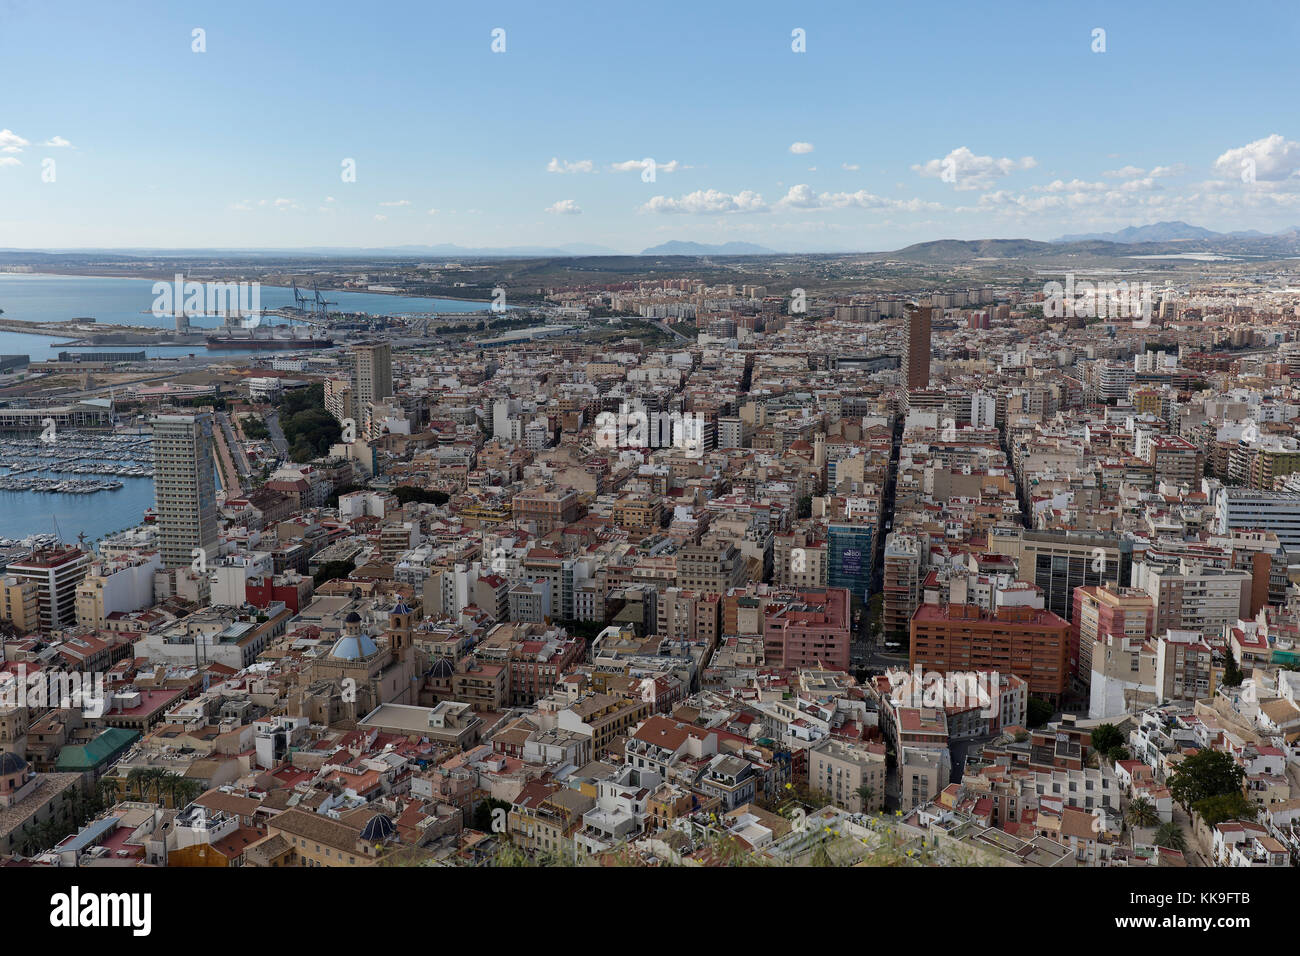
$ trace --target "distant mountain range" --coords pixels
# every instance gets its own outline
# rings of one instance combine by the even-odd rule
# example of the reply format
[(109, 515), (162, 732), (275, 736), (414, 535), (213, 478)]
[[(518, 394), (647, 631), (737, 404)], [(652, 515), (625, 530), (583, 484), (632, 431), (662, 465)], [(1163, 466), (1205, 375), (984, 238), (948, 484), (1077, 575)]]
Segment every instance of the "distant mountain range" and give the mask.
[[(1115, 232), (1065, 235), (1051, 241), (1055, 243), (1066, 243), (1086, 241), (1106, 241), (1124, 244), (1151, 242), (1166, 242), (1201, 239), (1266, 237), (1271, 234), (1251, 230), (1222, 233), (1180, 221), (1164, 221), (1142, 226), (1132, 226)], [(1282, 236), (1297, 232), (1299, 227), (1292, 227), (1270, 235)]]
[(691, 256), (714, 255), (777, 255), (775, 251), (752, 243), (736, 241), (732, 241), (720, 244), (706, 244), (689, 241), (672, 240), (643, 250), (639, 255), (676, 255)]
[[(1023, 259), (1036, 264), (1096, 266), (1121, 260), (1148, 259), (1238, 258), (1260, 260), (1300, 258), (1300, 226), (1269, 233), (1253, 230), (1222, 233), (1177, 220), (1131, 227), (1108, 233), (1070, 234), (1048, 242), (1022, 238), (961, 240), (942, 239), (918, 243), (894, 251), (800, 253), (806, 255), (856, 255), (870, 261), (890, 261), (951, 266), (964, 263), (985, 263)], [(733, 241), (717, 244), (672, 239), (631, 255), (591, 242), (548, 246), (472, 247), (450, 244), (373, 247), (340, 247), (163, 249), (145, 248), (36, 250), (0, 249), (0, 262), (35, 265), (65, 261), (71, 256), (93, 254), (102, 259), (128, 261), (135, 258), (208, 258), (225, 256), (255, 259), (300, 256), (306, 259), (504, 259), (603, 259), (602, 268), (635, 268), (638, 257), (724, 257), (792, 255), (749, 242)]]

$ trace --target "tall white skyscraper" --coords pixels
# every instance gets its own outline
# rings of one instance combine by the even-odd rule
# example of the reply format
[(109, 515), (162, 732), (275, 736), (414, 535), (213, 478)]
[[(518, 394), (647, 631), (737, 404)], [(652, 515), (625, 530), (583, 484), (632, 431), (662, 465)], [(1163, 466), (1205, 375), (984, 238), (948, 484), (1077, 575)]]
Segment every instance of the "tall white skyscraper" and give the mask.
[(195, 549), (201, 549), (206, 560), (215, 557), (218, 545), (216, 493), (213, 454), (213, 424), (211, 414), (204, 413), (196, 415), (159, 415), (151, 420), (153, 435), (155, 498), (163, 565), (168, 568), (188, 566), (195, 560)]

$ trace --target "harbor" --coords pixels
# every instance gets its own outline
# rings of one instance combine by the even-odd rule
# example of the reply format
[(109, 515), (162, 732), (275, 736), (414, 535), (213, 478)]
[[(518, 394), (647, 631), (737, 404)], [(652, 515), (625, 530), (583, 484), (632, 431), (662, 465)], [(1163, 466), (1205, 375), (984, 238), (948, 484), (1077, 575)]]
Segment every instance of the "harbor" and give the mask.
[(123, 479), (149, 479), (153, 477), (152, 440), (148, 434), (130, 433), (100, 434), (86, 432), (66, 431), (56, 433), (48, 438), (38, 436), (0, 439), (0, 461), (5, 472), (0, 475), (0, 492), (81, 495), (121, 491), (125, 486)]

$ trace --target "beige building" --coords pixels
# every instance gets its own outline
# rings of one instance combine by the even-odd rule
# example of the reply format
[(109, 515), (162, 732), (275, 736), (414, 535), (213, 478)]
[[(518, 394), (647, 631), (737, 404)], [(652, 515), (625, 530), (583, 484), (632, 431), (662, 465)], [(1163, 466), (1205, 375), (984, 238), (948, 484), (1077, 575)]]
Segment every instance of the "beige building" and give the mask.
[(728, 589), (740, 585), (745, 579), (746, 562), (740, 552), (731, 544), (689, 545), (681, 549), (676, 556), (676, 583), (681, 588), (723, 595)]
[(26, 558), (9, 564), (7, 576), (30, 582), (35, 585), (39, 610), (39, 628), (51, 629), (74, 624), (76, 620), (76, 589), (90, 567), (92, 555), (75, 547), (56, 547), (35, 551)]
[(74, 823), (72, 804), (80, 790), (81, 773), (36, 773), (19, 753), (1, 752), (0, 757), (0, 855), (19, 853), (30, 855), (46, 845), (47, 838), (40, 836), (40, 827), (51, 823), (69, 829)]
[(566, 709), (558, 711), (556, 718), (557, 728), (589, 736), (592, 742), (592, 753), (597, 760), (604, 755), (616, 737), (628, 735), (633, 727), (650, 715), (651, 707), (649, 702), (596, 693), (591, 693), (579, 699)]
[(899, 765), (900, 787), (900, 806), (906, 810), (934, 799), (950, 781), (951, 771), (951, 760), (947, 749), (903, 747), (900, 756)]
[(773, 537), (773, 582), (779, 585), (790, 587), (826, 587), (828, 580), (828, 566), (826, 542), (814, 540), (811, 535), (801, 532), (778, 534)]
[(0, 583), (0, 601), (0, 616), (11, 623), (18, 632), (25, 633), (38, 630), (40, 626), (40, 608), (37, 584), (32, 580), (7, 574)]
[[(824, 794), (837, 806), (852, 812), (873, 812), (883, 808), (886, 782), (886, 761), (884, 744), (860, 745), (827, 737), (808, 752), (809, 787)], [(864, 787), (869, 789), (869, 793), (858, 792)]]
[(349, 379), (331, 378), (324, 382), (324, 397), (327, 411), (338, 421), (342, 422), (345, 418), (357, 418), (353, 402), (353, 392), (351, 383)]
[(393, 396), (393, 387), (390, 344), (384, 343), (361, 345), (352, 347), (353, 367), (351, 379), (352, 402), (355, 413), (354, 418), (364, 418), (371, 403), (378, 402)]

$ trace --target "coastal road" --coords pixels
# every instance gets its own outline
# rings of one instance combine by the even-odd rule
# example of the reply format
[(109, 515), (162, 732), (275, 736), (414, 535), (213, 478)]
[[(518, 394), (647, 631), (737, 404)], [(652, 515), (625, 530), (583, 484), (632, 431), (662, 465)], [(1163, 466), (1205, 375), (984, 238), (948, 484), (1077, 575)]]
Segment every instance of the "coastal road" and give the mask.
[(227, 497), (236, 497), (242, 493), (242, 485), (239, 473), (234, 461), (233, 449), (239, 446), (235, 443), (231, 443), (228, 438), (228, 429), (217, 429), (214, 433), (213, 450), (219, 469), (222, 488)]
[(228, 447), (241, 477), (246, 478), (251, 476), (252, 470), (246, 454), (241, 444), (237, 439), (228, 415), (223, 412), (217, 414), (217, 419), (222, 429)]
[(270, 434), (271, 441), (277, 452), (283, 459), (288, 460), (289, 456), (289, 447), (278, 420), (278, 412), (272, 410), (267, 413), (265, 420)]

